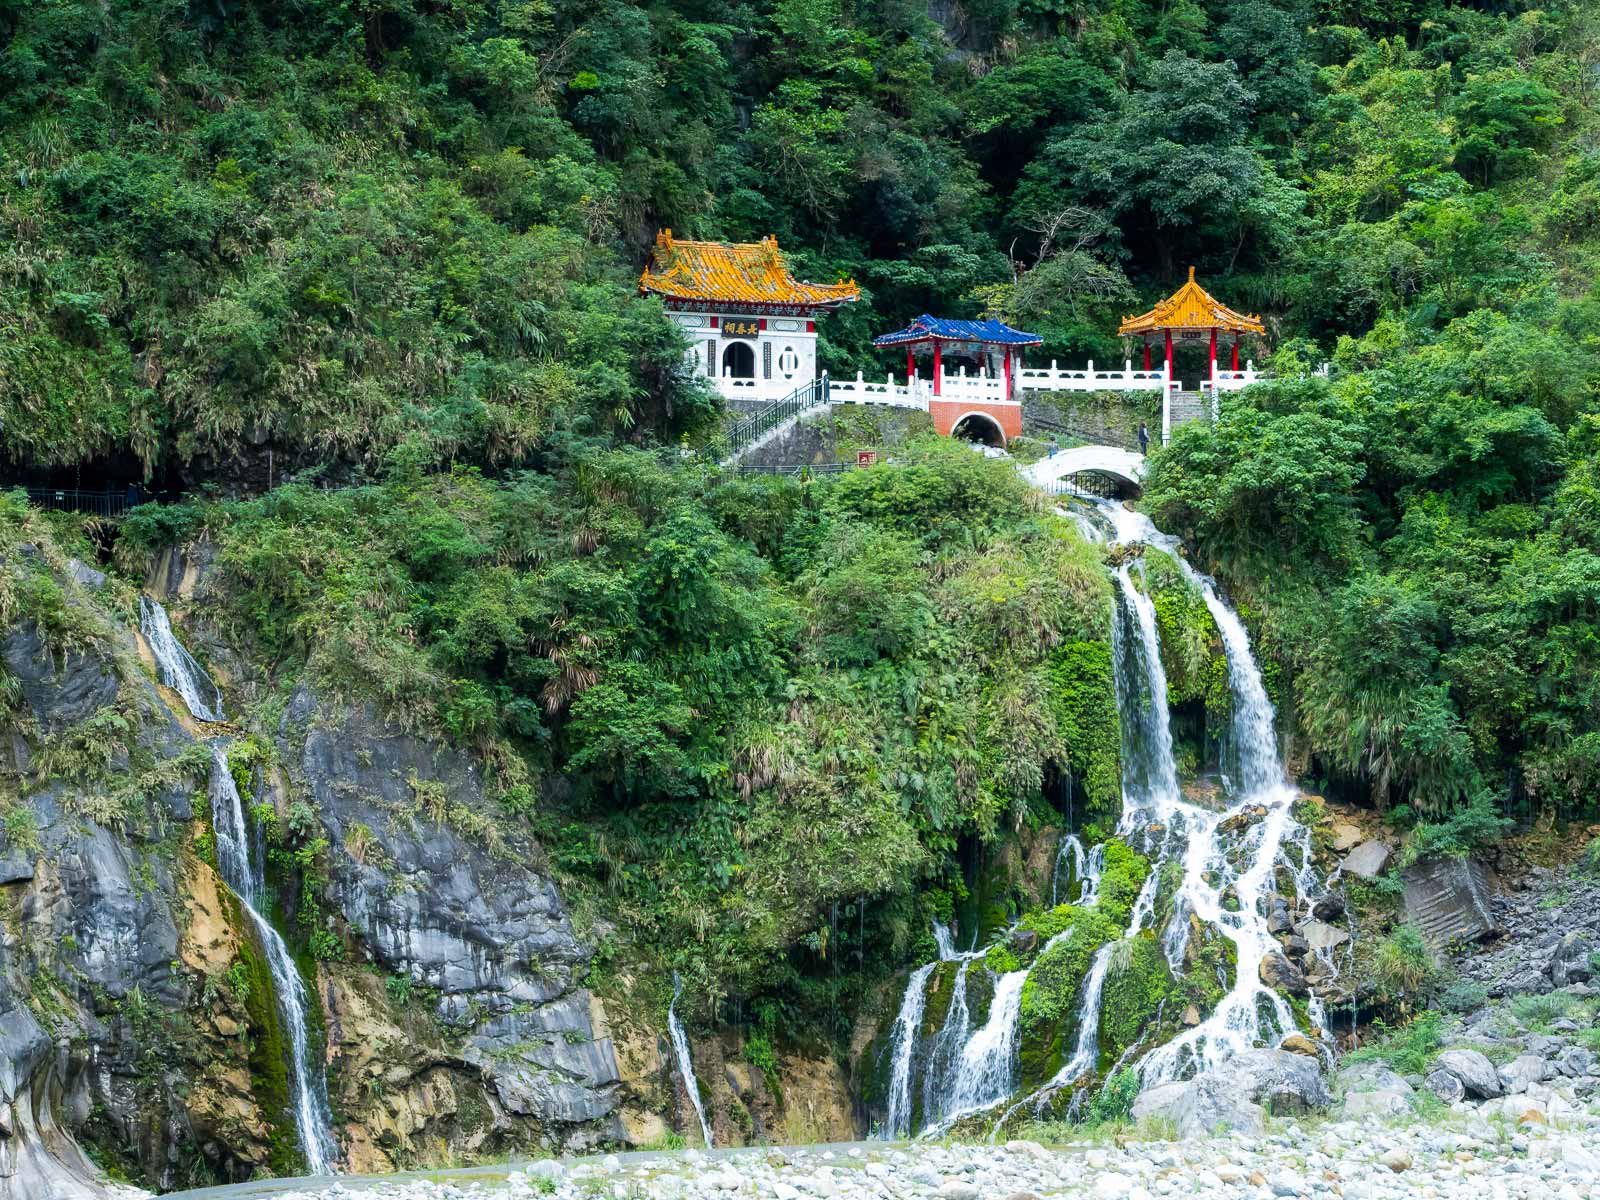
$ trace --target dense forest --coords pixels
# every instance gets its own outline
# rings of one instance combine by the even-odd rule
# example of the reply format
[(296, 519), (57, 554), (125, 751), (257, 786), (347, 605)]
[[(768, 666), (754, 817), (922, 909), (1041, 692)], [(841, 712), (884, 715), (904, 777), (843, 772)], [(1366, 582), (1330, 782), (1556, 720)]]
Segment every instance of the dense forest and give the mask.
[[(656, 230), (736, 240), (776, 234), (799, 276), (858, 280), (864, 299), (820, 324), (825, 367), (882, 370), (869, 338), (921, 312), (998, 315), (1045, 336), (1044, 356), (1121, 358), (1115, 320), (1171, 290), (1192, 263), (1218, 297), (1267, 321), (1256, 356), (1279, 374), (1155, 455), (1149, 511), (1231, 587), (1257, 632), (1306, 775), (1331, 793), (1380, 805), (1433, 849), (1493, 835), (1503, 817), (1591, 813), (1600, 772), (1600, 479), (1600, 261), (1599, 12), (1589, 4), (1089, 0), (670, 2), (491, 0), (0, 0), (0, 447), (14, 480), (184, 491), (184, 502), (144, 507), (122, 527), (116, 558), (132, 575), (162, 545), (205, 533), (216, 545), (226, 621), (276, 665), (479, 753), (506, 821), (531, 828), (577, 894), (601, 896), (620, 937), (721, 991), (826, 1011), (842, 985), (827, 971), (843, 928), (861, 960), (900, 954), (960, 898), (960, 846), (1037, 819), (1062, 767), (1109, 816), (1117, 780), (1102, 569), (1004, 466), (949, 446), (920, 446), (902, 466), (825, 483), (725, 479), (681, 454), (716, 428), (720, 404), (682, 370), (680, 334), (633, 285)], [(1327, 358), (1332, 380), (1293, 378)]]

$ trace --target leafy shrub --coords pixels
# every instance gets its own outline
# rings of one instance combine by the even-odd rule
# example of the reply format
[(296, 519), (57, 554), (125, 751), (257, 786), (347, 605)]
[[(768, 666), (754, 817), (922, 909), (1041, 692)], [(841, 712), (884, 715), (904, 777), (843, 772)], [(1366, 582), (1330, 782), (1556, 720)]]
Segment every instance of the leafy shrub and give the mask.
[(1424, 1012), (1396, 1030), (1380, 1019), (1374, 1022), (1375, 1040), (1344, 1057), (1347, 1066), (1366, 1061), (1383, 1061), (1402, 1075), (1424, 1074), (1443, 1045), (1442, 1035), (1443, 1017), (1439, 1013)]
[(1472, 1012), (1484, 1006), (1487, 1000), (1487, 989), (1476, 981), (1458, 980), (1448, 985), (1440, 992), (1439, 1001), (1440, 1006), (1449, 1012), (1461, 1014)]
[(1136, 1069), (1128, 1067), (1111, 1076), (1091, 1101), (1088, 1111), (1088, 1118), (1091, 1123), (1102, 1124), (1127, 1120), (1140, 1091), (1140, 1082)]
[(1383, 994), (1391, 1000), (1413, 1001), (1425, 995), (1437, 979), (1438, 969), (1432, 951), (1422, 934), (1415, 926), (1403, 925), (1381, 943), (1374, 958), (1375, 980)]
[(1591, 877), (1600, 878), (1600, 835), (1589, 839), (1585, 845), (1578, 859), (1577, 867), (1580, 872)]

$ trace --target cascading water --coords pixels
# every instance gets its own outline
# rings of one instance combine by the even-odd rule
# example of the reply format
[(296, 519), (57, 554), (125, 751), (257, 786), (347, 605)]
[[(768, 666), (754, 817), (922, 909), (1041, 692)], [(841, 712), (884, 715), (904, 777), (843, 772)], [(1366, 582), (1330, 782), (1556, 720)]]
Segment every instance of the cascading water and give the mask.
[(299, 973), (281, 936), (260, 911), (267, 895), (260, 856), (253, 857), (241, 798), (228, 764), (224, 744), (214, 742), (208, 788), (219, 871), (228, 887), (232, 890), (256, 930), (273, 982), (275, 996), (288, 1039), (291, 1059), (294, 1116), (309, 1174), (330, 1174), (337, 1153), (323, 1072), (312, 1062), (306, 1020), (306, 994)]
[(1015, 1087), (1022, 988), (1028, 972), (1019, 970), (1002, 974), (996, 981), (987, 1021), (965, 1043), (950, 1086), (946, 1088), (938, 1127), (946, 1127), (962, 1117), (989, 1109), (1006, 1099)]
[(937, 966), (938, 962), (930, 962), (912, 972), (891, 1035), (892, 1063), (884, 1135), (888, 1137), (905, 1136), (911, 1132), (912, 1107), (910, 1102), (914, 1051), (925, 1008), (927, 980)]
[(705, 1114), (685, 1032), (681, 1022), (676, 1013), (676, 1004), (681, 996), (682, 985), (680, 976), (674, 971), (674, 991), (667, 1013), (669, 1034), (680, 1075), (698, 1118), (706, 1149), (713, 1147), (712, 1133)]
[(140, 630), (151, 650), (161, 682), (179, 694), (195, 719), (218, 723), (224, 719), (221, 693), (217, 686), (177, 639), (172, 629), (167, 612), (160, 603), (147, 597), (140, 596)]
[[(1233, 702), (1228, 748), (1237, 775), (1226, 780), (1234, 806), (1225, 813), (1214, 813), (1186, 801), (1179, 792), (1155, 798), (1147, 817), (1165, 831), (1163, 851), (1179, 837), (1184, 838), (1183, 876), (1174, 907), (1218, 928), (1234, 944), (1237, 960), (1232, 987), (1206, 1020), (1146, 1054), (1137, 1068), (1147, 1087), (1211, 1067), (1249, 1046), (1276, 1041), (1296, 1028), (1290, 1008), (1278, 993), (1260, 981), (1260, 965), (1279, 947), (1267, 929), (1266, 908), (1285, 843), (1301, 836), (1290, 811), (1297, 793), (1290, 787), (1278, 753), (1274, 728), (1274, 713), (1242, 622), (1222, 599), (1213, 580), (1191, 568), (1178, 552), (1177, 540), (1159, 532), (1147, 517), (1111, 503), (1099, 508), (1114, 528), (1117, 543), (1142, 543), (1167, 551), (1201, 594), (1223, 642)], [(1246, 868), (1237, 871), (1218, 847), (1220, 827), (1259, 808), (1261, 816), (1251, 824), (1242, 847)], [(1145, 645), (1157, 651), (1150, 662), (1152, 694), (1161, 668), (1153, 607), (1146, 598), (1132, 605)], [(1224, 892), (1232, 887), (1237, 906), (1224, 904)], [(1169, 937), (1165, 946), (1170, 957), (1179, 948)], [(1118, 581), (1128, 584), (1124, 567)]]
[[(1152, 868), (1132, 906), (1123, 940), (1154, 927), (1162, 881), (1181, 875), (1159, 938), (1172, 968), (1181, 972), (1186, 961), (1191, 917), (1220, 931), (1233, 945), (1236, 967), (1223, 998), (1206, 1019), (1141, 1057), (1135, 1065), (1144, 1087), (1188, 1076), (1253, 1045), (1272, 1044), (1296, 1029), (1292, 1011), (1280, 995), (1260, 981), (1262, 963), (1279, 948), (1267, 927), (1267, 910), (1280, 865), (1293, 878), (1300, 903), (1308, 905), (1322, 890), (1312, 868), (1309, 836), (1292, 818), (1294, 797), (1276, 747), (1273, 711), (1243, 625), (1209, 578), (1193, 570), (1177, 552), (1177, 541), (1156, 530), (1146, 517), (1106, 502), (1079, 522), (1086, 535), (1124, 545), (1146, 544), (1168, 552), (1201, 594), (1223, 642), (1234, 712), (1225, 740), (1224, 791), (1232, 806), (1219, 812), (1188, 800), (1179, 786), (1155, 607), (1133, 578), (1142, 565), (1124, 560), (1113, 573), (1117, 610), (1112, 625), (1113, 676), (1122, 734), (1122, 814), (1117, 833), (1151, 859)], [(979, 964), (967, 962), (957, 977), (946, 1025), (932, 1037), (924, 1060), (923, 1119), (935, 1131), (1001, 1102), (1015, 1085), (1021, 994), (1027, 971), (1010, 972), (996, 980), (994, 999), (982, 1029), (972, 1032), (963, 973)], [(1099, 1069), (1101, 1007), (1107, 981), (1120, 941), (1097, 948), (1077, 995), (1073, 1051), (1051, 1081), (1004, 1113), (997, 1130), (1019, 1109), (1093, 1078)], [(924, 1019), (923, 997), (934, 963), (913, 973), (895, 1028), (889, 1133), (909, 1132), (915, 1032)], [(1063, 837), (1052, 872), (1052, 903), (1095, 904), (1104, 862), (1104, 843), (1088, 848), (1071, 832)], [(943, 958), (975, 958), (957, 954), (947, 931), (935, 930)], [(1049, 940), (1040, 953), (1073, 934), (1071, 927)]]

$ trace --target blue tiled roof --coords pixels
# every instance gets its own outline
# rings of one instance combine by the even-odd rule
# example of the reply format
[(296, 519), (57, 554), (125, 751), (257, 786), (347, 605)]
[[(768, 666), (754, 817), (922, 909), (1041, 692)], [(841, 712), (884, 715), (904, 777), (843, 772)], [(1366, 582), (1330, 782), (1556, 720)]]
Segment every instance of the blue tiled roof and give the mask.
[(874, 338), (874, 346), (891, 346), (934, 339), (971, 342), (981, 342), (1003, 345), (1042, 345), (1042, 338), (1037, 335), (1014, 329), (997, 320), (957, 320), (933, 317), (925, 314), (919, 317), (904, 329)]

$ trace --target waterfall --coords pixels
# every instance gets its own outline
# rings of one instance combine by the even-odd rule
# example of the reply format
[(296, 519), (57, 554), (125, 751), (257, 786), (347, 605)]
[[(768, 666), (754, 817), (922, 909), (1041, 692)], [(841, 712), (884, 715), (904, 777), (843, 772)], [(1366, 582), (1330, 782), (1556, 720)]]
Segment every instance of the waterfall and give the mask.
[[(1285, 999), (1259, 980), (1262, 963), (1280, 948), (1266, 927), (1279, 866), (1292, 876), (1302, 907), (1321, 893), (1311, 860), (1310, 834), (1295, 822), (1291, 808), (1296, 797), (1277, 750), (1273, 710), (1243, 625), (1210, 578), (1194, 570), (1177, 552), (1179, 545), (1140, 514), (1103, 502), (1083, 524), (1086, 533), (1108, 530), (1105, 540), (1121, 545), (1147, 544), (1170, 553), (1187, 579), (1199, 590), (1221, 638), (1233, 702), (1223, 779), (1227, 811), (1214, 811), (1185, 797), (1179, 782), (1155, 605), (1134, 579), (1143, 562), (1123, 561), (1113, 572), (1112, 666), (1121, 731), (1122, 809), (1117, 835), (1144, 852), (1152, 867), (1132, 905), (1122, 938), (1096, 948), (1075, 1000), (1075, 1040), (1064, 1064), (1044, 1086), (1004, 1111), (996, 1131), (1017, 1111), (1065, 1088), (1081, 1089), (1099, 1073), (1100, 1027), (1106, 984), (1119, 943), (1153, 930), (1174, 972), (1181, 972), (1188, 953), (1191, 916), (1230, 940), (1237, 966), (1227, 992), (1207, 1019), (1139, 1057), (1131, 1046), (1121, 1060), (1134, 1062), (1143, 1087), (1190, 1076), (1250, 1046), (1275, 1044), (1297, 1027)], [(955, 980), (947, 1022), (930, 1043), (923, 1079), (923, 1122), (933, 1133), (1006, 1100), (1016, 1081), (1021, 994), (1027, 971), (1010, 972), (996, 980), (994, 999), (982, 1029), (972, 1032), (964, 962)], [(915, 1030), (921, 1024), (929, 965), (913, 975), (894, 1033), (895, 1070), (890, 1099), (891, 1133), (909, 1129)], [(1051, 903), (1096, 904), (1104, 865), (1104, 842), (1088, 848), (1070, 831), (1063, 836), (1052, 865)], [(1157, 925), (1157, 896), (1174, 876), (1180, 877), (1164, 927)], [(975, 954), (957, 954), (949, 931), (935, 927), (942, 958), (971, 960)], [(1074, 932), (1070, 928), (1046, 941), (1040, 955)], [(1325, 1026), (1322, 1004), (1312, 998), (1313, 1020)]]
[(209, 722), (223, 721), (222, 697), (219, 689), (200, 665), (175, 637), (166, 609), (157, 601), (140, 596), (140, 630), (152, 652), (160, 681), (180, 695), (189, 711), (196, 719)]
[(1022, 989), (1028, 972), (1020, 970), (1002, 974), (996, 982), (987, 1020), (983, 1026), (967, 1040), (957, 1064), (953, 1081), (946, 1093), (940, 1124), (944, 1128), (960, 1118), (991, 1108), (1005, 1100), (1015, 1088)]
[(289, 1042), (293, 1111), (309, 1174), (329, 1175), (337, 1153), (323, 1072), (311, 1057), (306, 1020), (306, 995), (300, 975), (281, 936), (260, 911), (266, 903), (264, 864), (251, 854), (251, 842), (244, 817), (242, 801), (229, 768), (224, 744), (214, 742), (208, 790), (212, 814), (217, 862), (222, 879), (233, 892), (256, 930), (274, 984), (274, 993)]
[(911, 973), (891, 1035), (892, 1066), (884, 1134), (889, 1137), (903, 1136), (911, 1132), (911, 1105), (910, 1100), (914, 1049), (925, 1006), (927, 980), (938, 964), (931, 961)]
[(706, 1117), (684, 1029), (675, 1009), (682, 992), (681, 977), (674, 971), (674, 990), (667, 1013), (669, 1033), (680, 1075), (698, 1118), (706, 1149), (712, 1148), (713, 1142), (710, 1126)]
[(1137, 816), (1168, 813), (1181, 799), (1176, 773), (1165, 675), (1160, 660), (1160, 650), (1153, 601), (1133, 584), (1127, 562), (1114, 573), (1119, 601), (1130, 616), (1136, 637), (1126, 636), (1122, 619), (1113, 623), (1113, 673), (1121, 719), (1123, 825), (1130, 828)]
[[(1277, 748), (1274, 713), (1242, 622), (1221, 596), (1214, 580), (1192, 568), (1178, 552), (1177, 540), (1158, 531), (1148, 518), (1113, 503), (1097, 506), (1113, 526), (1117, 543), (1144, 543), (1166, 551), (1201, 594), (1223, 642), (1234, 708), (1228, 738), (1238, 775), (1225, 781), (1234, 806), (1220, 815), (1188, 803), (1179, 795), (1157, 798), (1150, 816), (1168, 831), (1163, 851), (1177, 831), (1185, 836), (1183, 881), (1174, 903), (1175, 913), (1193, 914), (1221, 931), (1233, 944), (1238, 958), (1233, 986), (1206, 1021), (1147, 1053), (1137, 1067), (1144, 1086), (1167, 1082), (1219, 1064), (1234, 1053), (1261, 1043), (1274, 1043), (1296, 1029), (1292, 1011), (1280, 995), (1260, 981), (1260, 964), (1279, 947), (1267, 929), (1266, 912), (1284, 845), (1302, 837), (1291, 811), (1296, 794), (1288, 782)], [(1241, 835), (1244, 869), (1235, 868), (1220, 844), (1221, 826), (1257, 807), (1264, 813)], [(1132, 605), (1146, 645), (1157, 645), (1153, 608), (1146, 602)], [(1164, 942), (1169, 957), (1180, 963), (1182, 946), (1170, 928)], [(1223, 905), (1223, 893), (1231, 886), (1238, 899), (1236, 912)], [(1303, 857), (1297, 879), (1307, 867)]]
[(1051, 901), (1052, 907), (1064, 902), (1059, 893), (1059, 884), (1064, 862), (1070, 862), (1069, 880), (1078, 885), (1080, 895), (1085, 882), (1086, 851), (1077, 834), (1068, 833), (1063, 838), (1057, 854), (1052, 873), (1051, 890)]

